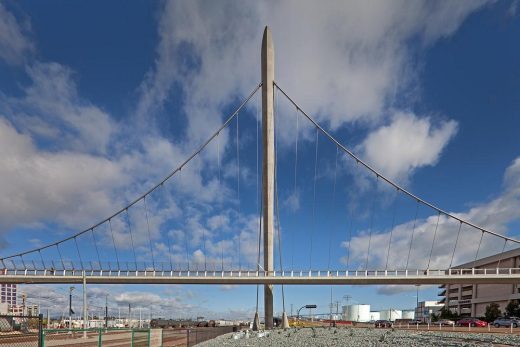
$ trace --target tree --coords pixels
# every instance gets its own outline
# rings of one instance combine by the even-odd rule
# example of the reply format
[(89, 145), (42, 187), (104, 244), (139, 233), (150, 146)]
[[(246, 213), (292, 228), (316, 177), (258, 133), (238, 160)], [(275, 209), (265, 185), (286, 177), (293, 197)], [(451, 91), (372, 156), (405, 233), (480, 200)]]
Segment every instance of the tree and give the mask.
[(495, 320), (497, 318), (502, 315), (502, 313), (497, 303), (490, 303), (490, 304), (486, 306), (485, 315), (485, 319), (486, 321), (491, 322)]
[(509, 302), (505, 309), (508, 316), (514, 316), (516, 317), (520, 315), (520, 306), (518, 301), (517, 300), (513, 300)]
[(453, 312), (446, 307), (444, 307), (439, 311), (438, 318), (443, 319), (456, 320), (458, 319), (458, 315), (453, 313)]

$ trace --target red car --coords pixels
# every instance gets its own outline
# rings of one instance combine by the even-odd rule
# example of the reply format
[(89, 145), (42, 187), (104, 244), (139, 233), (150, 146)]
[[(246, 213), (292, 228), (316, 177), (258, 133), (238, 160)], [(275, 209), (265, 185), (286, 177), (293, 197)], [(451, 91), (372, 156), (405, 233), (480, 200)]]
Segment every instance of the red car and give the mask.
[(460, 320), (459, 319), (456, 323), (456, 326), (462, 326), (481, 327), (485, 327), (487, 326), (487, 322), (480, 320), (476, 318), (464, 318)]

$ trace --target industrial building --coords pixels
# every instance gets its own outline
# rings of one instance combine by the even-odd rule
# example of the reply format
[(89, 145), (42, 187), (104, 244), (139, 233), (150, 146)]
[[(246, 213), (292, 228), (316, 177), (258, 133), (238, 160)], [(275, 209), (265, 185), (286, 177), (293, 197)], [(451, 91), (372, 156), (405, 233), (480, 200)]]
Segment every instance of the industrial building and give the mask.
[(380, 320), (385, 320), (394, 321), (398, 319), (407, 318), (412, 319), (414, 318), (413, 314), (414, 312), (413, 310), (409, 310), (387, 309), (379, 311), (370, 311), (370, 304), (351, 304), (353, 305), (342, 306), (343, 314), (343, 319), (350, 321), (361, 322), (366, 322)]
[(343, 312), (343, 316), (345, 320), (359, 322), (367, 322), (371, 320), (370, 304), (353, 304), (351, 305), (347, 305), (342, 307)]
[[(440, 303), (451, 311), (462, 316), (475, 317), (479, 317), (484, 316), (486, 307), (491, 303), (497, 303), (503, 313), (507, 304), (512, 300), (520, 300), (520, 284), (452, 284), (450, 285), (441, 285), (439, 295), (441, 298)], [(520, 268), (520, 247), (509, 251), (466, 263), (452, 268), (453, 269), (461, 269), (476, 268), (481, 269), (516, 268)]]
[(380, 313), (380, 319), (383, 320), (394, 321), (397, 319), (401, 319), (402, 317), (402, 310), (392, 309), (387, 309), (385, 310), (381, 310)]
[(433, 314), (434, 314), (438, 315), (440, 310), (445, 306), (443, 304), (436, 301), (422, 301), (418, 303), (418, 307), (415, 308), (415, 318), (424, 322), (431, 322), (431, 318)]

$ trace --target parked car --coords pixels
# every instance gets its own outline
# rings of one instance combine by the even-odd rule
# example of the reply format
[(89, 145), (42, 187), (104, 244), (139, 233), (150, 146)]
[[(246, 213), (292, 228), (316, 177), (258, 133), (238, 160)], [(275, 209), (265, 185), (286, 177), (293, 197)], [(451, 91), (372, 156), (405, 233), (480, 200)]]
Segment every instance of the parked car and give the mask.
[(418, 325), (425, 324), (422, 320), (418, 319), (415, 319), (411, 321), (408, 323), (411, 325)]
[(445, 319), (441, 319), (443, 320), (439, 320), (436, 322), (432, 324), (434, 324), (444, 326), (451, 326), (455, 325), (455, 322), (451, 320)]
[(387, 320), (378, 320), (374, 322), (376, 328), (391, 328), (393, 323)]
[(456, 322), (456, 326), (462, 326), (481, 327), (485, 327), (487, 326), (487, 322), (480, 320), (476, 318), (464, 318), (462, 319), (461, 319)]
[(497, 328), (502, 326), (509, 327), (514, 326), (512, 327), (517, 328), (520, 324), (520, 318), (516, 317), (498, 317), (492, 324)]

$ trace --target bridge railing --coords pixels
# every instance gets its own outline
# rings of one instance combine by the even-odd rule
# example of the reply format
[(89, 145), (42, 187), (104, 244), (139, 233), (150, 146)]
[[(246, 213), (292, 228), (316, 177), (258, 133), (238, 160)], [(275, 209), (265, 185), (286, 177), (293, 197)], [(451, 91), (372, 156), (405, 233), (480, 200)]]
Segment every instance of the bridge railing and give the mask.
[(516, 275), (520, 274), (520, 268), (476, 268), (454, 269), (419, 269), (397, 270), (321, 270), (279, 271), (227, 270), (223, 271), (219, 270), (130, 270), (63, 270), (47, 269), (43, 270), (35, 269), (11, 269), (7, 268), (0, 271), (3, 275), (14, 276), (73, 277), (79, 277), (84, 275), (88, 277), (160, 277), (218, 277), (226, 278), (247, 277), (265, 277), (269, 276), (287, 278), (313, 278), (346, 277), (431, 277), (462, 276), (489, 276)]

